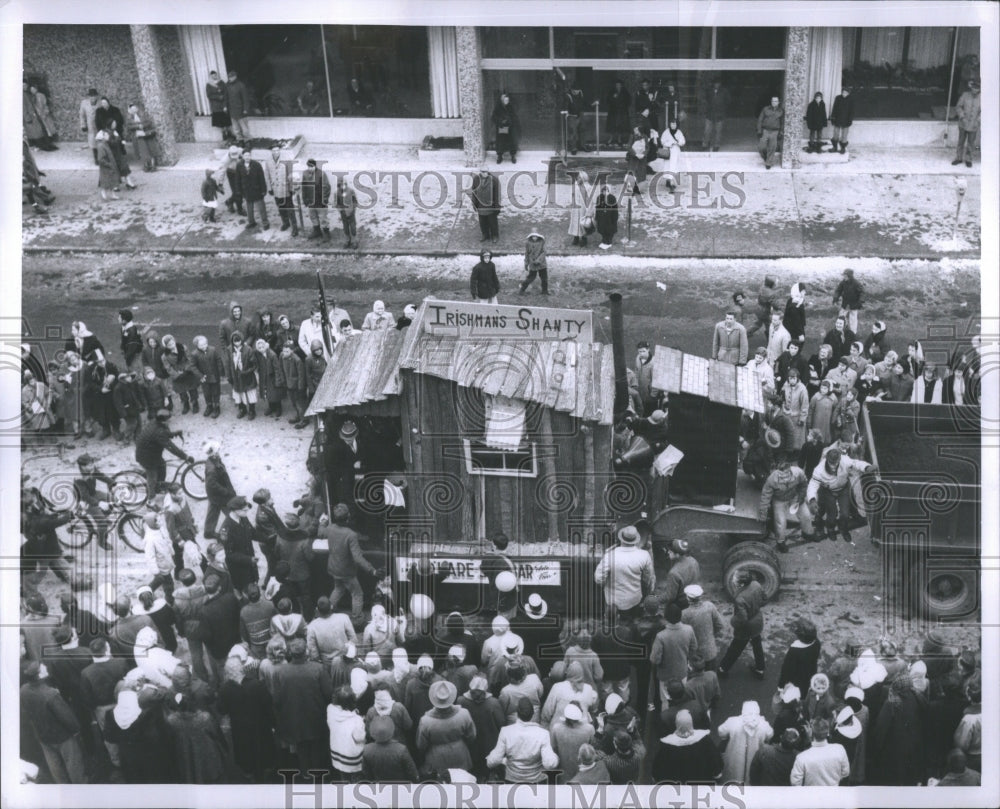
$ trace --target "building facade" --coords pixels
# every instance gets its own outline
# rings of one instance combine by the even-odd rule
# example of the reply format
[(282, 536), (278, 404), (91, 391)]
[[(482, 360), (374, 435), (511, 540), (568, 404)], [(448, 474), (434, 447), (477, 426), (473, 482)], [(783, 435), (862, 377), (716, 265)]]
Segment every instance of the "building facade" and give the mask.
[[(215, 141), (205, 88), (210, 70), (235, 71), (249, 88), (254, 135), (281, 138), (300, 134), (312, 142), (419, 145), (428, 137), (439, 139), (438, 147), (463, 148), (466, 165), (477, 165), (494, 144), (493, 110), (502, 92), (508, 93), (518, 114), (520, 149), (556, 152), (562, 147), (560, 99), (569, 81), (583, 92), (581, 136), (585, 149), (607, 148), (607, 99), (617, 79), (633, 96), (643, 78), (662, 94), (674, 86), (689, 144), (700, 143), (708, 90), (717, 78), (729, 94), (722, 148), (726, 151), (751, 151), (756, 147), (755, 120), (760, 108), (777, 94), (786, 108), (784, 142), (802, 139), (805, 108), (816, 92), (824, 93), (828, 109), (844, 84), (853, 87), (856, 123), (851, 142), (887, 145), (924, 145), (942, 142), (958, 97), (971, 77), (978, 77), (979, 29), (954, 27), (646, 27), (487, 27), (315, 25), (28, 25), (24, 27), (24, 76), (46, 91), (63, 140), (80, 139), (78, 104), (91, 86), (121, 107), (137, 99), (153, 118), (168, 156), (172, 142)], [(783, 165), (794, 166), (799, 149), (784, 153)]]

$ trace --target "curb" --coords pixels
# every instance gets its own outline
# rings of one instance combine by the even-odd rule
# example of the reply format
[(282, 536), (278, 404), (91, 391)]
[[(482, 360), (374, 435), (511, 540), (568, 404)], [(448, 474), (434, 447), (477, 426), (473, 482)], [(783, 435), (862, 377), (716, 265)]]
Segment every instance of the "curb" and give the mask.
[[(207, 247), (184, 247), (153, 249), (136, 247), (60, 246), (24, 246), (21, 251), (25, 255), (80, 254), (89, 255), (165, 255), (198, 256), (228, 254), (266, 257), (278, 255), (302, 254), (318, 256), (361, 256), (379, 258), (418, 256), (433, 258), (453, 258), (475, 254), (475, 247), (468, 250), (452, 250), (421, 248), (390, 250), (349, 250), (341, 248), (319, 249), (303, 249), (244, 247), (211, 248)], [(960, 251), (944, 253), (922, 252), (871, 255), (871, 251), (862, 253), (841, 253), (837, 255), (795, 253), (747, 253), (719, 255), (705, 253), (697, 254), (665, 254), (645, 251), (595, 254), (555, 250), (546, 252), (549, 257), (615, 256), (624, 258), (678, 260), (780, 260), (784, 259), (813, 260), (837, 258), (850, 259), (872, 258), (886, 261), (962, 259), (980, 259), (982, 254), (972, 251)], [(491, 251), (496, 256), (522, 256), (521, 250), (505, 251)]]

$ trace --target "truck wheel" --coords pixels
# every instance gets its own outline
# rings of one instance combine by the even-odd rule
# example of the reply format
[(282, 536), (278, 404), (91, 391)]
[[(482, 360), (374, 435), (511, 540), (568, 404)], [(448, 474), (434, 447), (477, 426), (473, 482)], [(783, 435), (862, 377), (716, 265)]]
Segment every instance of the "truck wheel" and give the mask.
[(735, 597), (741, 589), (737, 583), (738, 574), (748, 571), (762, 586), (769, 601), (777, 595), (780, 587), (782, 573), (778, 555), (767, 545), (760, 542), (743, 542), (732, 548), (725, 556), (723, 560), (724, 581), (725, 587), (731, 598)]
[(967, 619), (975, 614), (979, 605), (979, 579), (977, 571), (973, 569), (949, 568), (917, 568), (911, 571), (910, 583), (911, 587), (910, 591), (918, 615), (936, 620), (959, 619)]

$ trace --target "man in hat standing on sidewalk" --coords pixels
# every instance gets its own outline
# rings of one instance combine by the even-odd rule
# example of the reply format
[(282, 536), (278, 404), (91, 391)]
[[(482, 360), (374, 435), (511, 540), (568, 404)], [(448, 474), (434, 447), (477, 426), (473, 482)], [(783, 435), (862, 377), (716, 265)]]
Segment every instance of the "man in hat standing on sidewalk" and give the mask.
[(696, 559), (690, 555), (690, 545), (685, 539), (676, 539), (671, 542), (668, 551), (668, 556), (671, 564), (667, 578), (664, 599), (665, 604), (676, 603), (682, 610), (688, 606), (685, 589), (688, 585), (697, 583), (700, 579), (700, 567)]
[(534, 282), (536, 276), (540, 278), (541, 284), (541, 294), (549, 295), (548, 286), (547, 259), (545, 252), (545, 237), (536, 232), (532, 232), (526, 239), (524, 264), (527, 276), (520, 286), (519, 293), (524, 294), (529, 286)]
[(625, 613), (634, 613), (646, 595), (651, 594), (655, 588), (655, 575), (653, 559), (649, 552), (639, 547), (641, 536), (636, 526), (626, 526), (618, 531), (619, 544), (606, 552), (595, 570), (595, 582), (604, 588), (605, 605)]
[(491, 174), (486, 166), (482, 166), (478, 174), (473, 180), (471, 188), (465, 191), (470, 197), (474, 208), (478, 216), (482, 242), (490, 240), (494, 243), (499, 242), (498, 217), (501, 209), (500, 188), (499, 178)]
[(968, 84), (968, 90), (961, 95), (956, 106), (958, 133), (956, 157), (952, 162), (953, 167), (964, 162), (966, 167), (971, 168), (976, 139), (981, 125), (981, 109), (980, 86), (978, 81), (972, 79)]

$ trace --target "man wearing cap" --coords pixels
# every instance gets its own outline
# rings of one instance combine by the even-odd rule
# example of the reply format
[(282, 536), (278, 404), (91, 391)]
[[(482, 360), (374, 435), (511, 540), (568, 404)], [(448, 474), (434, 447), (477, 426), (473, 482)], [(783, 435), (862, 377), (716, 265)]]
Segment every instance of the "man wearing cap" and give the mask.
[(716, 324), (713, 335), (711, 357), (720, 361), (739, 366), (746, 365), (748, 357), (748, 346), (746, 330), (742, 324), (736, 322), (736, 309), (730, 309), (725, 313), (724, 320)]
[(620, 544), (608, 550), (598, 564), (594, 574), (595, 582), (603, 587), (605, 604), (622, 612), (635, 611), (645, 597), (653, 592), (656, 583), (653, 560), (649, 552), (638, 547), (641, 540), (641, 536), (636, 526), (626, 526), (618, 531), (617, 536)]
[(704, 660), (706, 669), (714, 670), (719, 651), (719, 646), (724, 635), (724, 624), (716, 606), (713, 602), (705, 598), (703, 588), (696, 582), (684, 587), (683, 592), (689, 605), (682, 610), (682, 622), (692, 627), (696, 637), (698, 653)]
[(689, 606), (683, 589), (689, 585), (697, 583), (700, 579), (700, 567), (697, 561), (690, 553), (690, 546), (687, 540), (681, 539), (674, 539), (668, 549), (668, 555), (671, 565), (667, 576), (665, 590), (663, 596), (665, 604), (675, 603), (682, 609)]
[(789, 786), (791, 772), (800, 749), (801, 738), (799, 731), (793, 728), (789, 728), (778, 734), (772, 743), (763, 745), (759, 748), (751, 762), (748, 786)]
[(351, 618), (356, 623), (361, 620), (364, 596), (358, 577), (358, 569), (363, 570), (370, 576), (378, 578), (377, 572), (373, 565), (364, 557), (359, 544), (360, 536), (348, 526), (350, 511), (345, 503), (339, 503), (333, 507), (332, 522), (320, 530), (320, 537), (327, 539), (329, 551), (327, 569), (334, 583), (330, 598), (331, 605), (336, 609), (344, 595), (349, 593), (351, 597)]
[(804, 472), (797, 466), (792, 465), (787, 455), (777, 459), (775, 468), (770, 474), (765, 482), (761, 493), (758, 511), (758, 520), (766, 527), (769, 513), (773, 510), (774, 528), (778, 551), (787, 552), (787, 524), (789, 516), (793, 514), (797, 516), (804, 541), (809, 542), (816, 540), (813, 528), (812, 517), (806, 501), (807, 481)]
[(790, 776), (790, 785), (795, 786), (837, 786), (850, 776), (850, 767), (848, 757), (842, 745), (829, 742), (830, 724), (826, 719), (817, 719), (812, 722), (812, 743), (810, 748), (798, 754), (793, 765)]
[(819, 541), (828, 537), (835, 540), (837, 529), (849, 544), (854, 545), (850, 530), (851, 471), (863, 473), (874, 471), (874, 467), (861, 460), (853, 459), (843, 454), (837, 446), (828, 449), (822, 462), (818, 464), (807, 487), (806, 499), (820, 526), (816, 536)]
[(258, 569), (254, 545), (256, 534), (253, 524), (248, 520), (251, 506), (244, 496), (235, 496), (228, 503), (229, 514), (223, 524), (226, 534), (224, 545), (226, 552), (226, 563), (231, 575), (234, 589), (242, 594), (249, 583), (258, 581), (260, 576)]
[(195, 460), (193, 456), (188, 455), (171, 440), (182, 435), (182, 430), (171, 431), (168, 424), (171, 414), (169, 410), (161, 409), (156, 412), (155, 420), (144, 425), (136, 439), (135, 459), (146, 473), (147, 496), (151, 499), (156, 495), (166, 475), (166, 465), (163, 455), (164, 450), (168, 451), (185, 462), (193, 464)]
[(956, 112), (958, 127), (958, 134), (956, 156), (951, 165), (956, 166), (964, 162), (966, 167), (971, 168), (975, 146), (981, 123), (981, 109), (980, 86), (978, 80), (970, 80), (967, 84), (968, 88), (960, 97), (956, 106)]
[(561, 715), (555, 718), (549, 729), (552, 749), (559, 758), (557, 783), (564, 784), (576, 776), (581, 745), (590, 743), (594, 737), (595, 731), (590, 719), (576, 702), (569, 702), (564, 707)]
[(546, 771), (556, 769), (560, 759), (553, 749), (549, 732), (532, 720), (534, 708), (530, 700), (524, 696), (517, 705), (517, 717), (514, 724), (503, 727), (500, 731), (496, 745), (486, 758), (487, 768), (494, 769), (505, 766), (505, 783), (539, 783), (546, 780)]
[(419, 773), (411, 755), (404, 744), (395, 738), (395, 724), (389, 716), (377, 715), (368, 724), (368, 733), (372, 741), (365, 745), (362, 755), (362, 775), (364, 781), (374, 783), (415, 783), (420, 781)]

